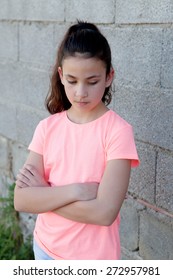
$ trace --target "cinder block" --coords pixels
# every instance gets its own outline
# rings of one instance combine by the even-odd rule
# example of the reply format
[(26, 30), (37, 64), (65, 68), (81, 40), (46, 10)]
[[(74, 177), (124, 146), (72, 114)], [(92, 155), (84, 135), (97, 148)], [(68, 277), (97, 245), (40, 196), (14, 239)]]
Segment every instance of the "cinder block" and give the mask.
[(121, 87), (116, 87), (115, 101), (114, 110), (116, 111), (123, 117), (133, 125), (136, 138), (152, 145), (157, 145), (163, 148), (173, 150), (173, 135), (172, 133), (173, 129), (172, 125), (173, 115), (173, 105), (172, 90), (158, 89), (153, 89), (149, 91), (142, 89), (136, 89), (128, 87), (123, 86)]
[(54, 50), (53, 45), (53, 24), (32, 23), (28, 24), (28, 23), (25, 24), (21, 23), (20, 26), (20, 50), (19, 57), (20, 61), (32, 63), (39, 65), (45, 64), (50, 65), (53, 63)]
[(120, 234), (121, 243), (122, 247), (123, 247), (131, 251), (133, 251), (137, 249), (139, 245), (138, 243), (139, 233), (139, 216), (137, 212), (137, 208), (136, 210), (134, 206), (134, 201), (133, 201), (130, 199), (126, 199), (123, 204), (120, 214), (121, 214)]
[(148, 0), (142, 1), (144, 0), (117, 0), (116, 3), (116, 23), (168, 23), (173, 22), (173, 4), (172, 0), (151, 0), (153, 1)]
[(30, 68), (20, 63), (14, 64), (0, 64), (0, 76), (1, 92), (0, 94), (2, 99), (6, 100), (7, 96), (9, 101), (17, 106), (22, 106), (22, 104), (38, 109), (45, 111), (44, 101), (49, 89), (50, 77), (50, 73), (43, 69), (38, 69), (30, 67)]
[(121, 259), (124, 260), (141, 260), (143, 259), (139, 256), (138, 251), (133, 252), (128, 250), (123, 247), (121, 249)]
[(173, 213), (173, 156), (167, 153), (160, 151), (158, 155), (157, 162), (157, 168), (156, 187), (156, 202), (157, 206), (166, 209), (172, 213)]
[(153, 28), (154, 27), (129, 26), (131, 27), (113, 28), (108, 28), (104, 27), (102, 29), (107, 38), (110, 43), (111, 48), (112, 52), (113, 64), (116, 72), (115, 81), (116, 86), (128, 86), (140, 89), (143, 88), (147, 89), (160, 86), (160, 72), (162, 52), (162, 28), (157, 27)]
[(65, 1), (58, 0), (54, 0), (44, 1), (40, 0), (34, 1), (36, 0), (31, 0), (29, 1), (25, 0), (24, 3), (21, 4), (23, 13), (21, 14), (21, 18), (24, 19), (28, 20), (47, 21), (64, 21)]
[(28, 213), (20, 213), (20, 223), (23, 235), (24, 235), (24, 241), (28, 239), (27, 238), (32, 236), (33, 234), (34, 229), (35, 225), (35, 223), (37, 215)]
[(31, 140), (34, 133), (36, 127), (40, 120), (44, 118), (47, 115), (42, 111), (36, 110), (26, 106), (22, 106), (22, 107), (17, 109), (17, 117), (16, 121), (17, 125), (17, 138), (18, 142), (23, 144), (24, 145), (28, 146)]
[(12, 142), (14, 143), (11, 143), (11, 149), (12, 165), (12, 171), (15, 178), (16, 178), (17, 174), (19, 173), (19, 169), (23, 166), (26, 160), (28, 155), (28, 151), (26, 147), (16, 142)]
[(5, 19), (5, 20), (9, 19), (16, 20), (26, 20), (47, 21), (52, 21), (50, 20), (57, 21), (64, 21), (65, 1), (57, 0), (48, 0), (50, 1), (36, 0), (38, 1), (33, 0), (27, 1), (29, 0), (1, 0), (0, 19)]
[(47, 95), (49, 88), (49, 86), (50, 80), (48, 71), (41, 71), (41, 69), (28, 68), (20, 67), (19, 72), (18, 70), (19, 80), (19, 93), (18, 93), (20, 100), (20, 104), (24, 104), (33, 108), (34, 108), (45, 111), (46, 110), (44, 104), (45, 98)]
[(18, 63), (13, 64), (11, 63), (1, 63), (0, 66), (0, 83), (1, 87), (0, 94), (1, 99), (7, 100), (7, 96), (8, 97), (8, 101), (13, 101), (18, 99), (19, 93), (19, 87), (20, 77), (18, 74), (18, 66), (17, 68)]
[(148, 213), (143, 212), (145, 213), (141, 213), (140, 220), (140, 232), (139, 249), (140, 255), (143, 259), (152, 260), (173, 260), (173, 229), (171, 225), (166, 223), (165, 223), (158, 218), (157, 214)]
[(55, 25), (54, 23), (54, 43), (55, 55), (57, 52), (57, 50), (66, 32), (69, 27), (70, 25), (71, 27), (71, 23), (69, 23), (61, 24), (61, 25), (56, 23)]
[(9, 104), (8, 100), (5, 102), (4, 100), (0, 99), (0, 134), (10, 139), (16, 140), (17, 136), (16, 129), (16, 107), (12, 105), (14, 104)]
[(137, 142), (137, 147), (138, 153), (140, 160), (140, 165), (136, 170), (136, 168), (132, 170), (130, 183), (129, 190), (130, 193), (133, 194), (138, 197), (147, 201), (151, 204), (155, 202), (155, 180), (156, 156), (156, 152), (153, 148), (152, 146), (142, 143)]
[[(168, 28), (164, 30), (163, 35), (163, 49), (161, 73), (161, 83), (162, 87), (167, 88), (172, 88), (173, 90), (173, 32), (172, 28)], [(173, 6), (173, 1), (172, 4)]]
[(8, 169), (8, 157), (9, 153), (8, 146), (8, 142), (6, 138), (1, 136), (0, 137), (0, 167), (1, 171), (2, 169), (4, 170)]
[(0, 22), (0, 36), (1, 40), (0, 47), (0, 60), (3, 61), (17, 61), (18, 59), (18, 27), (17, 23), (14, 23)]
[[(8, 193), (8, 187), (15, 182), (8, 177), (9, 174), (6, 169), (6, 171), (3, 170), (2, 172), (0, 169), (0, 197), (7, 197)], [(1, 208), (1, 201), (0, 203), (0, 210)]]
[(78, 19), (96, 23), (113, 23), (114, 21), (114, 13), (115, 7), (114, 0), (106, 0), (108, 1), (103, 0), (97, 1), (99, 0), (89, 0), (87, 1), (83, 0), (79, 1), (73, 0), (66, 0), (66, 21), (69, 22), (76, 22), (76, 19)]
[(23, 11), (22, 10), (22, 2), (24, 1), (18, 0), (1, 0), (0, 18), (0, 19), (4, 20), (21, 19), (21, 15)]

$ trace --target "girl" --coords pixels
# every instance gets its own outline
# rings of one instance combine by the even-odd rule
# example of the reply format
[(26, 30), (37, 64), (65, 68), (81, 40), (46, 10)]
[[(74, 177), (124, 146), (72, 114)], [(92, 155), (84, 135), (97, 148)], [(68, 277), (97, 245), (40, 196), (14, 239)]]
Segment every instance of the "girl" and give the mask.
[(14, 201), (16, 211), (37, 213), (38, 215), (34, 232), (34, 251), (36, 259), (54, 259), (103, 260), (110, 259), (114, 260), (120, 258), (119, 219), (119, 212), (128, 188), (131, 167), (138, 166), (138, 156), (136, 150), (132, 128), (127, 122), (107, 107), (111, 100), (111, 86), (114, 74), (111, 62), (111, 53), (109, 45), (106, 39), (94, 24), (83, 22), (79, 22), (69, 28), (58, 50), (57, 58), (52, 77), (50, 91), (46, 99), (46, 105), (48, 110), (52, 115), (40, 122), (37, 127), (32, 140), (29, 146), (30, 154), (24, 166), (20, 171), (17, 177)]

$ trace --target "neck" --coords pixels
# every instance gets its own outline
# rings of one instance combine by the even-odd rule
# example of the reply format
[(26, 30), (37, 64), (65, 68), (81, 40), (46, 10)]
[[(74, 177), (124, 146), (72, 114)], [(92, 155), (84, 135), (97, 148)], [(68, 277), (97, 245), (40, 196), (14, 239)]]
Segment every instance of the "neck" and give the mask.
[(90, 122), (95, 120), (100, 117), (109, 110), (105, 105), (106, 104), (101, 103), (98, 107), (88, 112), (78, 111), (73, 108), (73, 106), (67, 111), (67, 115), (70, 121), (74, 122), (75, 123), (82, 124)]

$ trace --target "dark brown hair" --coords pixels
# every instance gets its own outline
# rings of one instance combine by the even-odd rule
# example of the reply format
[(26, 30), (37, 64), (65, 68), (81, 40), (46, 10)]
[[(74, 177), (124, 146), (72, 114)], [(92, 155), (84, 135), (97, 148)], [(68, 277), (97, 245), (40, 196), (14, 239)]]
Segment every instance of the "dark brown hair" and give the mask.
[[(106, 39), (99, 30), (96, 25), (86, 22), (78, 21), (77, 24), (71, 26), (67, 31), (58, 49), (56, 62), (53, 71), (51, 79), (50, 88), (49, 92), (46, 98), (45, 103), (46, 107), (51, 114), (53, 114), (69, 109), (71, 106), (71, 104), (67, 98), (66, 95), (63, 84), (61, 82), (60, 77), (58, 71), (58, 67), (62, 66), (62, 63), (64, 59), (70, 56), (75, 56), (76, 52), (77, 53), (83, 54), (84, 57), (88, 58), (92, 57), (97, 58), (103, 61), (106, 67), (106, 76), (110, 73), (112, 65), (111, 62), (111, 51), (108, 43)], [(103, 96), (102, 101), (107, 105), (111, 102), (112, 96), (111, 89), (111, 85), (106, 88)]]

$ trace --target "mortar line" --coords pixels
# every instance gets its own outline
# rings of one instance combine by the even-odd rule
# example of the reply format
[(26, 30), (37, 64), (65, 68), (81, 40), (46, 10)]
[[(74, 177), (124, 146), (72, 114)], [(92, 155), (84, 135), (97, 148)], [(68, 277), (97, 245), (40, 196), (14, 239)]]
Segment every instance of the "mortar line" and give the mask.
[(164, 44), (164, 35), (165, 29), (162, 30), (161, 46), (161, 54), (160, 69), (159, 77), (160, 79), (160, 87), (163, 88), (162, 85), (162, 75), (163, 61), (163, 56), (164, 46), (163, 48)]
[[(143, 199), (136, 198), (135, 200), (146, 207), (151, 209), (154, 210), (154, 211), (159, 213), (170, 217), (173, 218), (173, 214), (168, 212), (165, 210), (161, 208), (151, 204), (146, 201), (142, 200)], [(129, 195), (128, 194), (128, 198), (133, 199), (134, 199), (133, 196)]]
[(19, 63), (20, 55), (20, 24), (18, 21), (17, 28), (17, 42), (18, 46), (17, 51), (17, 60)]
[(157, 191), (156, 193), (157, 183), (157, 170), (158, 156), (158, 151), (156, 151), (155, 162), (155, 170), (154, 185), (154, 202), (156, 205), (156, 195)]

